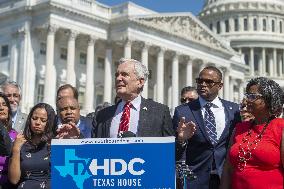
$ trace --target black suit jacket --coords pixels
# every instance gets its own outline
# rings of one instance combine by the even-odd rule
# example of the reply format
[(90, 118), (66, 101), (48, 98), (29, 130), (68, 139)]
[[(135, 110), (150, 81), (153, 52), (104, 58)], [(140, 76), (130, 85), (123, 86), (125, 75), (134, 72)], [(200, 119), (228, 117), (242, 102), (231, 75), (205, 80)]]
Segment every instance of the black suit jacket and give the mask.
[[(157, 137), (170, 136), (174, 136), (174, 132), (171, 119), (170, 113), (168, 107), (162, 104), (152, 101), (154, 100), (144, 99), (142, 96), (141, 101), (139, 119), (137, 132), (136, 137)], [(102, 110), (97, 113), (96, 120), (96, 124), (93, 131), (93, 137), (98, 138), (110, 138), (110, 130), (111, 122), (115, 114), (118, 105), (113, 105)]]
[(176, 128), (181, 117), (185, 117), (186, 122), (193, 121), (197, 126), (197, 130), (191, 139), (188, 140), (188, 144), (186, 149), (182, 146), (177, 143), (177, 152), (176, 150), (177, 159), (180, 159), (185, 149), (186, 161), (187, 165), (189, 165), (192, 170), (197, 177), (198, 178), (189, 182), (188, 187), (192, 189), (208, 189), (209, 179), (210, 174), (213, 162), (214, 159), (218, 175), (221, 176), (223, 165), (226, 155), (230, 136), (234, 127), (236, 123), (240, 121), (239, 106), (234, 103), (220, 99), (224, 107), (226, 124), (222, 134), (219, 139), (217, 144), (213, 146), (210, 141), (209, 137), (205, 129), (200, 104), (198, 99), (187, 104), (178, 106), (175, 110), (173, 121), (174, 128)]

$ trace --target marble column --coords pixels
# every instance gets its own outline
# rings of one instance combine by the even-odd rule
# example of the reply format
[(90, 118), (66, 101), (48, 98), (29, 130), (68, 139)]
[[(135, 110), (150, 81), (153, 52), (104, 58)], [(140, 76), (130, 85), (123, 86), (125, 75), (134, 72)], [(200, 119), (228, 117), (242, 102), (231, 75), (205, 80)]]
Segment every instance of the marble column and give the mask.
[[(142, 51), (141, 60), (141, 61), (148, 69), (148, 52), (149, 46), (148, 44), (144, 44)], [(147, 99), (148, 97), (148, 78), (145, 82), (142, 93), (142, 96)]]
[(221, 32), (220, 33), (222, 34), (226, 32), (225, 21), (226, 20), (221, 20), (220, 23), (220, 30)]
[(229, 100), (230, 96), (230, 88), (229, 73), (229, 69), (227, 68), (223, 68), (224, 78), (224, 87), (223, 85), (224, 89), (224, 98), (225, 100)]
[(56, 76), (53, 74), (55, 74), (54, 57), (54, 51), (55, 35), (57, 28), (54, 26), (49, 26), (48, 30), (47, 41), (46, 56), (45, 77), (44, 96), (44, 102), (45, 102), (55, 107), (55, 103), (56, 87)]
[(282, 55), (279, 55), (278, 58), (278, 75), (280, 78), (283, 77), (282, 72), (282, 63), (283, 65), (282, 60)]
[(234, 92), (235, 80), (231, 77), (229, 77), (229, 82), (230, 80), (229, 84), (230, 82), (229, 89), (229, 99), (230, 101), (234, 101)]
[(243, 99), (244, 95), (244, 82), (241, 80), (239, 80), (239, 98), (240, 96), (239, 100), (241, 101)]
[(179, 55), (176, 53), (173, 58), (172, 63), (172, 107), (173, 109), (178, 106), (179, 102)]
[(66, 81), (67, 83), (72, 85), (72, 86), (76, 87), (76, 82), (75, 65), (75, 42), (77, 35), (78, 34), (74, 31), (70, 31), (69, 35), (67, 53), (67, 66)]
[(12, 34), (12, 39), (11, 52), (11, 56), (10, 63), (11, 61), (10, 68), (10, 79), (13, 81), (17, 81), (18, 62), (19, 55), (18, 48), (18, 40), (17, 42), (18, 37), (17, 33), (13, 33), (15, 34)]
[(277, 77), (278, 73), (277, 75), (277, 49), (274, 48), (273, 51), (273, 74), (274, 72), (273, 76), (276, 77)]
[(94, 108), (94, 90), (95, 86), (94, 77), (95, 57), (94, 59), (95, 55), (94, 49), (96, 38), (92, 36), (89, 39), (88, 43), (87, 52), (87, 57), (86, 76), (86, 80), (85, 97), (84, 108), (87, 113), (92, 112), (93, 112)]
[(187, 61), (186, 68), (186, 86), (192, 86), (193, 82), (192, 80), (193, 80), (192, 70), (193, 66), (193, 62), (192, 59), (190, 59)]
[(129, 40), (128, 39), (125, 43), (124, 48), (124, 58), (132, 59), (131, 58), (131, 50), (132, 42)]
[(243, 19), (244, 21), (243, 16), (239, 16), (238, 18), (239, 20), (238, 25), (239, 23), (239, 30), (241, 33), (244, 29), (244, 26), (243, 28), (244, 25), (243, 26), (244, 23)]
[(249, 60), (250, 68), (250, 75), (253, 76), (254, 74), (254, 48), (250, 48), (250, 62)]
[(274, 75), (273, 62), (273, 52), (271, 53), (269, 53), (269, 76), (273, 77)]
[(157, 67), (157, 98), (157, 102), (162, 103), (164, 103), (164, 57), (165, 49), (161, 48), (160, 49), (160, 50), (158, 54)]
[(262, 59), (261, 57), (262, 61), (262, 71), (261, 75), (265, 76), (267, 74), (266, 65), (266, 49), (264, 48), (262, 48)]
[(229, 20), (229, 32), (234, 32), (235, 31), (234, 24), (234, 18), (230, 17)]
[(105, 65), (104, 82), (104, 102), (107, 102), (112, 103), (112, 71), (111, 72), (112, 64), (112, 49), (110, 44), (107, 44), (105, 60)]

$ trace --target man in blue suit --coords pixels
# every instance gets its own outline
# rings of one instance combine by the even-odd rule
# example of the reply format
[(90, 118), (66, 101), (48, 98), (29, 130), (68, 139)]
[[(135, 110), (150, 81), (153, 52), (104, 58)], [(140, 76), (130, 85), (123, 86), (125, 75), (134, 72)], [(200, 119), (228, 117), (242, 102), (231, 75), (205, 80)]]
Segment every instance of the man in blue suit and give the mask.
[(178, 106), (175, 110), (173, 121), (173, 125), (177, 133), (177, 160), (181, 158), (181, 157), (185, 150), (186, 163), (193, 171), (196, 178), (188, 181), (187, 187), (191, 189), (218, 189), (224, 161), (225, 159), (230, 136), (235, 124), (240, 121), (239, 108), (238, 104), (224, 100), (218, 97), (218, 92), (223, 88), (222, 78), (222, 74), (218, 68), (212, 66), (208, 66), (201, 71), (198, 78), (196, 78), (197, 90), (199, 97), (197, 100)]

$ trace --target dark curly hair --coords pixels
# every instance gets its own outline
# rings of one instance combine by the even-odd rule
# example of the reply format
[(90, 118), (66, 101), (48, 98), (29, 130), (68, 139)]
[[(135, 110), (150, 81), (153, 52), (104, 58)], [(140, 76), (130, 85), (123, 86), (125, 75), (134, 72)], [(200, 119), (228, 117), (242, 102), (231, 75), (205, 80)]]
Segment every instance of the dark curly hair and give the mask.
[(47, 114), (47, 122), (44, 131), (43, 135), (42, 135), (40, 143), (50, 143), (51, 140), (54, 136), (55, 118), (56, 115), (54, 110), (49, 104), (43, 103), (39, 103), (32, 108), (27, 118), (24, 131), (24, 136), (28, 143), (31, 143), (31, 141), (33, 137), (33, 133), (31, 129), (31, 122), (32, 116), (35, 110), (39, 108), (44, 109), (46, 110)]
[(12, 129), (12, 110), (10, 104), (10, 103), (7, 97), (4, 93), (0, 92), (0, 98), (1, 96), (4, 100), (8, 108), (8, 118), (7, 123), (2, 122), (5, 126), (8, 132)]
[(268, 107), (269, 111), (269, 112), (271, 115), (272, 116), (278, 117), (282, 113), (284, 101), (284, 95), (283, 91), (279, 85), (273, 80), (263, 77), (256, 77), (258, 78), (254, 78), (249, 81), (246, 87), (247, 94), (251, 86), (256, 85), (258, 86), (258, 92), (262, 95), (264, 100)]

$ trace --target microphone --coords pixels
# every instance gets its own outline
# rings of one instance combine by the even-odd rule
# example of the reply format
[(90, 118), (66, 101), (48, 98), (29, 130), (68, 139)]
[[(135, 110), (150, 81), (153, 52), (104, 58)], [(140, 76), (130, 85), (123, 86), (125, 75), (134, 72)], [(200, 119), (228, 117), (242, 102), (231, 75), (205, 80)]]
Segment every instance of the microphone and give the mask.
[(118, 134), (118, 138), (123, 138), (136, 137), (136, 136), (133, 132), (129, 131), (124, 131), (126, 132), (122, 132)]

